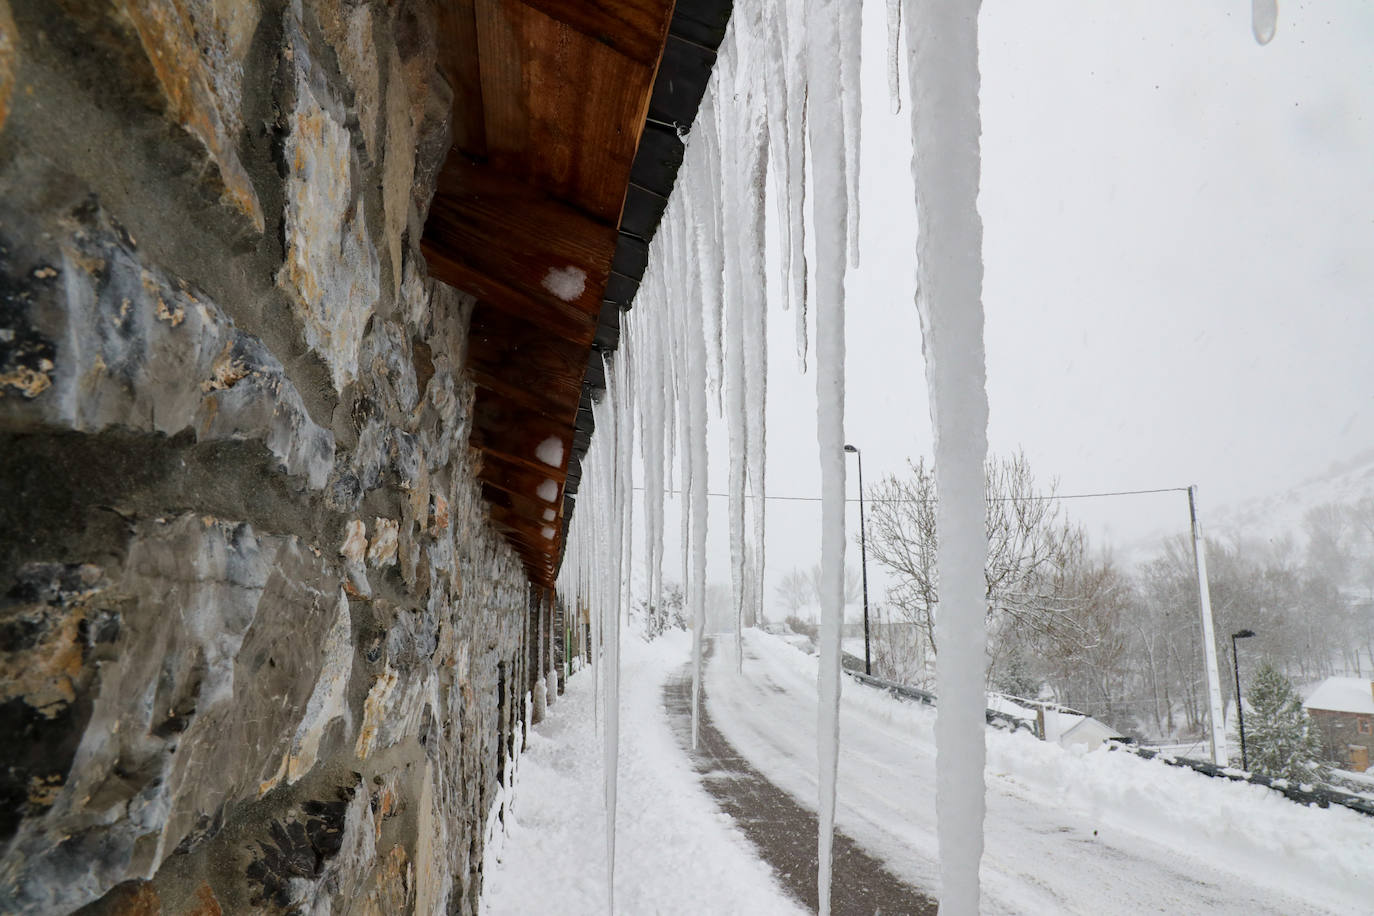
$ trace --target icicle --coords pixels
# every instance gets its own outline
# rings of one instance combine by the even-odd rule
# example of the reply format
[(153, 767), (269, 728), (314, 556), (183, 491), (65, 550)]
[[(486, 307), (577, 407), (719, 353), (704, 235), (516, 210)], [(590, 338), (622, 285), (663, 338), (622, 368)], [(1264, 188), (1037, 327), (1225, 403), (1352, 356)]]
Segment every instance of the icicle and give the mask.
[[(587, 579), (588, 585), (589, 612), (592, 629), (591, 659), (593, 684), (593, 704), (594, 730), (601, 732), (601, 706), (597, 699), (600, 695), (602, 648), (603, 644), (600, 612), (602, 596), (599, 591), (598, 577), (589, 574)], [(583, 502), (588, 504), (583, 513), (592, 515), (594, 520), (590, 539), (601, 540), (599, 533), (598, 503), (593, 494), (583, 494)], [(593, 456), (589, 452), (588, 459)], [(588, 556), (589, 564), (592, 558)], [(594, 497), (588, 500), (589, 495)]]
[(785, 181), (789, 224), (791, 228), (791, 252), (787, 259), (791, 276), (787, 278), (795, 310), (794, 316), (796, 352), (802, 371), (806, 371), (808, 352), (808, 266), (805, 252), (806, 234), (805, 207), (806, 201), (807, 131), (806, 44), (808, 3), (793, 1), (788, 6), (789, 14), (784, 41), (787, 58), (787, 81), (789, 85), (787, 121), (787, 153), (788, 165)]
[[(660, 442), (660, 461), (658, 474), (657, 519), (653, 548), (654, 579), (653, 588), (653, 599), (660, 612), (661, 622), (666, 625), (666, 615), (662, 609), (665, 520), (665, 503), (667, 492), (674, 487), (672, 471), (675, 446), (675, 398), (670, 398), (669, 393), (674, 387), (677, 360), (670, 358), (671, 346), (671, 323), (660, 319), (656, 324), (658, 331), (657, 361), (664, 373), (660, 378), (655, 394), (659, 404), (658, 427), (657, 435)], [(669, 306), (665, 287), (661, 282), (658, 288), (657, 307), (661, 312)]]
[(778, 232), (781, 263), (781, 304), (784, 311), (791, 308), (790, 260), (792, 227), (789, 220), (787, 173), (788, 161), (788, 141), (787, 120), (789, 89), (787, 78), (786, 0), (766, 0), (764, 15), (764, 37), (757, 52), (766, 94), (766, 138), (769, 153), (768, 172), (772, 173), (777, 218), (775, 224)]
[(819, 660), (818, 752), (819, 768), (818, 894), (820, 916), (829, 914), (839, 730), (840, 664), (840, 633), (843, 611), (843, 573), (845, 546), (845, 466), (843, 448), (844, 363), (844, 294), (846, 231), (845, 135), (833, 128), (842, 122), (842, 85), (834, 63), (841, 52), (842, 3), (837, 0), (812, 0), (807, 55), (809, 138), (813, 157), (814, 235), (817, 260), (817, 370), (818, 438), (822, 486), (822, 573)]
[[(661, 323), (649, 327), (643, 346), (636, 349), (636, 388), (643, 386), (645, 394), (640, 413), (644, 434), (641, 440), (641, 453), (645, 470), (644, 502), (645, 506), (645, 574), (650, 612), (646, 627), (649, 633), (656, 634), (661, 628), (661, 547), (663, 528), (664, 480), (664, 393), (666, 358), (661, 346)], [(649, 278), (650, 306), (661, 308), (665, 301), (659, 293), (657, 278)]]
[(977, 27), (978, 3), (946, 4), (910, 0), (906, 21), (913, 146), (913, 171), (918, 212), (918, 300), (934, 430), (939, 542), (936, 556), (941, 598), (937, 622), (939, 703), (936, 726), (938, 839), (941, 868), (941, 912), (956, 915), (978, 913), (984, 813), (984, 708), (985, 629), (984, 570), (986, 551), (984, 472), (987, 416), (982, 307), (982, 226), (976, 206), (980, 172)]
[[(680, 365), (677, 375), (676, 399), (678, 403), (680, 455), (679, 496), (681, 570), (680, 582), (689, 601), (694, 592), (691, 561), (693, 540), (691, 533), (692, 470), (695, 457), (693, 438), (691, 387), (698, 374), (693, 365), (701, 366), (689, 357), (696, 352), (691, 347), (691, 330), (683, 297), (671, 301), (668, 317), (673, 326), (675, 338), (683, 342), (681, 349), (686, 348), (689, 355), (686, 365)], [(689, 194), (683, 198), (686, 223), (679, 236), (674, 225), (666, 228), (674, 237), (677, 247), (688, 251), (688, 259), (697, 264), (695, 243), (697, 212), (692, 196), (700, 191), (695, 180), (690, 173), (685, 184)], [(701, 362), (705, 360), (703, 342)], [(700, 336), (700, 319), (696, 334)], [(704, 374), (704, 366), (699, 369)]]
[[(760, 120), (755, 122), (750, 131), (755, 143), (746, 175), (748, 194), (752, 204), (747, 211), (740, 253), (744, 263), (742, 274), (750, 280), (743, 324), (744, 368), (748, 386), (746, 398), (746, 439), (747, 473), (755, 495), (753, 518), (753, 600), (748, 614), (756, 621), (760, 618), (765, 564), (764, 552), (766, 440), (767, 318), (768, 303), (765, 276), (766, 250), (765, 230), (766, 208), (766, 174), (770, 136)], [(737, 627), (738, 653), (736, 667), (742, 670), (742, 633), (744, 609), (742, 604)]]
[(606, 477), (613, 483), (601, 501), (608, 511), (606, 529), (609, 533), (609, 549), (604, 556), (610, 567), (605, 585), (606, 599), (603, 604), (603, 630), (605, 634), (606, 673), (604, 758), (608, 899), (610, 912), (614, 912), (614, 879), (616, 855), (616, 827), (619, 745), (619, 659), (621, 611), (625, 593), (622, 580), (626, 574), (624, 549), (627, 541), (624, 525), (629, 492), (631, 418), (627, 394), (627, 367), (618, 356), (608, 367), (609, 421)]
[(543, 665), (543, 661), (545, 650), (545, 633), (544, 616), (546, 612), (542, 596), (538, 602), (536, 617), (534, 644), (536, 664), (536, 677), (533, 695), (533, 719), (541, 722), (546, 713), (547, 699), (547, 690)]
[(891, 114), (900, 114), (901, 102), (899, 70), (900, 38), (902, 13), (901, 0), (886, 0), (887, 26), (887, 78)]
[(1273, 38), (1276, 32), (1278, 11), (1277, 0), (1252, 0), (1252, 32), (1257, 42), (1261, 45), (1267, 45)]
[(687, 381), (691, 459), (690, 467), (691, 535), (692, 574), (688, 591), (691, 597), (693, 616), (693, 662), (692, 727), (693, 749), (697, 747), (699, 736), (700, 697), (702, 674), (702, 647), (705, 624), (707, 506), (706, 373), (706, 352), (700, 308), (695, 302), (683, 299), (682, 304), (686, 317), (687, 368), (691, 376)]
[[(697, 141), (705, 147), (705, 155), (695, 160), (703, 164), (695, 169), (694, 193), (706, 207), (704, 214), (696, 203), (691, 204), (693, 236), (701, 290), (701, 300), (699, 306), (703, 311), (704, 340), (708, 359), (705, 366), (706, 378), (718, 404), (721, 392), (723, 358), (722, 343), (722, 311), (724, 303), (725, 263), (722, 242), (722, 149), (719, 139), (718, 117), (713, 96), (709, 94), (697, 118), (699, 136)], [(713, 77), (718, 83), (722, 78), (719, 71)], [(699, 172), (703, 167), (707, 170), (704, 175)]]
[[(744, 321), (745, 308), (743, 287), (747, 281), (739, 257), (730, 257), (726, 259), (724, 276), (725, 352), (725, 417), (728, 434), (728, 518), (731, 595), (737, 633), (743, 609), (745, 507), (744, 502), (746, 430), (745, 405), (746, 395)], [(726, 250), (732, 253), (739, 252), (743, 243), (744, 179), (745, 157), (740, 155), (740, 146), (747, 141), (740, 123), (747, 114), (747, 88), (736, 84), (732, 88), (736, 104), (724, 108), (719, 139), (726, 157), (723, 179), (722, 215)], [(717, 65), (727, 80), (734, 75), (736, 49), (733, 44), (718, 59)], [(736, 8), (731, 36), (738, 39), (743, 24), (738, 20), (743, 10)]]
[(843, 163), (847, 205), (842, 215), (846, 232), (846, 241), (850, 267), (857, 267), (859, 263), (859, 221), (860, 217), (859, 194), (861, 121), (862, 113), (860, 59), (861, 54), (862, 4), (859, 0), (847, 0), (839, 3), (840, 99), (841, 122), (844, 130), (844, 158)]

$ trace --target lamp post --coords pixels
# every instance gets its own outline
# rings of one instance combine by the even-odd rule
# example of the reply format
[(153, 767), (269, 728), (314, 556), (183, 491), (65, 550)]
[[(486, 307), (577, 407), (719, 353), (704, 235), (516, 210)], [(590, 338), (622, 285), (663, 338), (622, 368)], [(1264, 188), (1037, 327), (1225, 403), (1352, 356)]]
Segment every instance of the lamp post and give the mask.
[(1233, 662), (1235, 677), (1239, 735), (1242, 754), (1242, 769), (1248, 771), (1248, 762), (1246, 750), (1245, 735), (1237, 650), (1237, 640), (1252, 637), (1256, 635), (1251, 629), (1243, 629), (1231, 635), (1233, 654)]
[(862, 461), (860, 449), (850, 444), (846, 444), (843, 450), (855, 454), (858, 460), (861, 549), (861, 559), (864, 611), (865, 665), (865, 674), (872, 676), (871, 663), (869, 613), (866, 568), (866, 542), (863, 497)]

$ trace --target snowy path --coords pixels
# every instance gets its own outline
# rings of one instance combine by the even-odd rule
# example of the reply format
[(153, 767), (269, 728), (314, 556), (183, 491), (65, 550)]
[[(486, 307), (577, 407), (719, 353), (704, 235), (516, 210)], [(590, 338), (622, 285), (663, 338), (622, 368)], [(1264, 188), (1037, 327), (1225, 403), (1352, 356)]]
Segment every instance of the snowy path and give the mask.
[[(691, 751), (691, 665), (684, 665), (664, 688), (665, 706), (684, 752), (689, 755), (717, 803), (732, 818), (793, 895), (814, 909), (817, 905), (817, 816), (762, 776), (722, 737), (705, 709), (701, 717), (698, 748)], [(835, 834), (832, 916), (873, 916), (876, 912), (893, 916), (935, 916), (936, 902), (893, 876), (891, 872), (842, 833)]]
[[(1102, 751), (1076, 755), (1032, 739), (1029, 735), (988, 734), (988, 806), (982, 913), (1121, 913), (1296, 914), (1365, 911), (1374, 895), (1374, 822), (1348, 811), (1302, 808), (1260, 787), (1224, 783), (1132, 757)], [(846, 681), (842, 717), (838, 826), (915, 886), (936, 887), (933, 714)], [(717, 728), (767, 777), (813, 811), (816, 797), (816, 660), (763, 633), (747, 631), (744, 675), (735, 672), (733, 639), (721, 638), (707, 675), (707, 706)]]
[[(780, 888), (771, 871), (705, 791), (669, 727), (662, 703), (664, 680), (688, 659), (690, 636), (677, 631), (648, 645), (624, 633), (623, 651), (616, 891), (614, 912), (631, 916), (701, 916), (705, 914), (760, 914), (790, 916), (806, 912)], [(549, 710), (548, 719), (533, 728), (516, 774), (513, 815), (507, 817), (507, 834), (497, 836), (487, 851), (481, 913), (485, 916), (528, 916), (533, 913), (555, 913), (561, 916), (602, 916), (609, 912), (605, 883), (605, 809), (603, 803), (601, 741), (593, 720), (593, 674), (585, 670), (569, 680), (566, 693)]]

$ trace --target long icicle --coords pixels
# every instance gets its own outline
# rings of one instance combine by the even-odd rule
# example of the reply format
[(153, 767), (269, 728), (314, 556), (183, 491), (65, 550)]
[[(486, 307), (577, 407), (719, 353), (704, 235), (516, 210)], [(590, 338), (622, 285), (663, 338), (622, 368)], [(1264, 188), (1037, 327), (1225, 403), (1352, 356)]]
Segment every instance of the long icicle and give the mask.
[(804, 373), (808, 357), (808, 267), (806, 255), (806, 222), (805, 218), (807, 149), (806, 143), (808, 100), (806, 47), (809, 3), (795, 1), (788, 4), (787, 26), (783, 36), (788, 85), (786, 126), (787, 170), (783, 180), (787, 200), (791, 250), (786, 262), (791, 275), (785, 278), (791, 289), (790, 297), (795, 309), (794, 319), (796, 353)]
[(886, 6), (887, 44), (886, 48), (887, 54), (886, 61), (890, 111), (894, 115), (900, 113), (901, 107), (900, 79), (899, 72), (900, 50), (899, 46), (902, 23), (902, 0), (885, 0)]
[(611, 486), (602, 503), (609, 509), (606, 529), (610, 532), (610, 574), (605, 585), (606, 597), (603, 603), (603, 625), (605, 661), (605, 705), (604, 758), (608, 912), (614, 914), (614, 882), (616, 855), (616, 827), (619, 747), (618, 734), (619, 688), (619, 625), (620, 579), (622, 558), (621, 541), (623, 536), (621, 500), (623, 496), (622, 426), (630, 420), (623, 413), (623, 377), (617, 357), (609, 368), (610, 409), (611, 429), (609, 456)]
[[(733, 631), (738, 641), (743, 612), (745, 507), (744, 489), (747, 470), (746, 449), (746, 395), (744, 313), (745, 307), (743, 287), (747, 281), (738, 257), (729, 257), (725, 265), (725, 418), (728, 434), (728, 520)], [(722, 212), (725, 242), (731, 252), (738, 251), (742, 241), (744, 200), (743, 175), (745, 160), (740, 147), (747, 141), (740, 121), (747, 115), (747, 105), (735, 104), (720, 110), (722, 151), (726, 154), (723, 182)], [(731, 82), (736, 75), (734, 63), (741, 37), (743, 9), (735, 9), (732, 53), (721, 56), (718, 65)], [(747, 102), (747, 87), (735, 82), (733, 88), (736, 99), (743, 91)]]
[(841, 113), (844, 132), (844, 176), (847, 204), (844, 216), (847, 249), (850, 267), (857, 267), (860, 259), (859, 246), (859, 196), (862, 95), (860, 89), (862, 6), (861, 0), (851, 0), (840, 4), (840, 83)]
[(832, 852), (838, 762), (840, 677), (840, 630), (843, 612), (843, 574), (845, 547), (845, 466), (843, 448), (844, 366), (844, 295), (846, 232), (845, 135), (834, 126), (842, 123), (842, 88), (834, 62), (840, 47), (841, 5), (837, 0), (812, 0), (809, 15), (808, 77), (809, 137), (813, 157), (814, 235), (817, 256), (816, 279), (818, 437), (822, 499), (822, 551), (821, 618), (819, 654), (818, 756), (819, 768), (818, 891), (820, 916), (829, 916)]
[[(745, 371), (748, 387), (746, 398), (746, 448), (748, 480), (753, 489), (752, 600), (748, 608), (741, 610), (756, 622), (761, 618), (764, 589), (765, 560), (767, 352), (767, 319), (768, 301), (765, 277), (766, 245), (765, 238), (767, 169), (770, 137), (758, 108), (749, 133), (754, 142), (746, 178), (747, 195), (751, 202), (746, 214), (743, 243), (740, 249), (744, 264), (743, 275), (749, 279), (744, 320)], [(743, 671), (743, 648), (741, 631), (736, 670)]]
[(988, 409), (983, 336), (982, 281), (982, 227), (977, 207), (980, 167), (980, 133), (977, 25), (979, 2), (958, 4), (911, 0), (905, 15), (913, 145), (913, 172), (918, 214), (918, 298), (935, 443), (938, 545), (939, 613), (936, 624), (939, 705), (936, 724), (938, 841), (941, 873), (940, 910), (952, 916), (979, 912), (979, 864), (983, 849), (985, 732), (984, 709), (985, 630), (984, 569), (987, 553), (984, 480)]

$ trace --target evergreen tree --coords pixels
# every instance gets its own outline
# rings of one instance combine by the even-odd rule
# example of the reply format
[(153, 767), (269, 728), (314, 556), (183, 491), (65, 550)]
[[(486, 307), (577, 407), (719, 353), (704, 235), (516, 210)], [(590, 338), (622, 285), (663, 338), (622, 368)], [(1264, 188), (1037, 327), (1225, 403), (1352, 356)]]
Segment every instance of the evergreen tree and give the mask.
[(1320, 762), (1321, 746), (1314, 729), (1310, 728), (1301, 700), (1290, 681), (1266, 660), (1255, 673), (1246, 696), (1252, 709), (1246, 715), (1246, 751), (1251, 771), (1273, 777), (1283, 777), (1298, 782), (1324, 781), (1328, 776), (1327, 768)]

